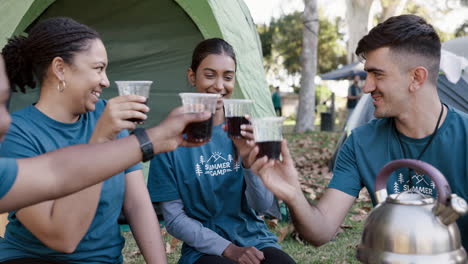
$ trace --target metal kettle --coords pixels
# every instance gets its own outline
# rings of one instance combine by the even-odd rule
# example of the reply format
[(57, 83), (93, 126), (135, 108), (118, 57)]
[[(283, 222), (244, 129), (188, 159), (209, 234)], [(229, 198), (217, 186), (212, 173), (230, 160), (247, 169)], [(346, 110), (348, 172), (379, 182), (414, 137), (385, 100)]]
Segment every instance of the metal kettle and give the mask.
[[(393, 161), (384, 166), (378, 174), (375, 185), (375, 196), (378, 204), (370, 213), (365, 224), (361, 242), (357, 250), (357, 258), (363, 263), (396, 263), (400, 264), (421, 263), (467, 263), (467, 254), (461, 243), (460, 233), (455, 220), (468, 211), (467, 202), (455, 194), (451, 194), (451, 190), (444, 176), (436, 168), (422, 161), (407, 159)], [(428, 175), (435, 182), (438, 196), (437, 200), (414, 191), (407, 191), (402, 193), (388, 195), (386, 189), (386, 183), (392, 172), (400, 168), (410, 168)]]

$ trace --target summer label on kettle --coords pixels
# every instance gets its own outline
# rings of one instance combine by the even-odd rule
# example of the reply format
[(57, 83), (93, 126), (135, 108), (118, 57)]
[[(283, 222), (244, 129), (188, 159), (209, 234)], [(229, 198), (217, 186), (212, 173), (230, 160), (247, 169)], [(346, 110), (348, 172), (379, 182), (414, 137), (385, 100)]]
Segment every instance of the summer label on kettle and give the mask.
[[(464, 199), (452, 193), (450, 187), (442, 173), (432, 166), (422, 161), (405, 159), (390, 162), (382, 168), (376, 179), (375, 194), (378, 204), (372, 211), (366, 221), (361, 242), (357, 250), (357, 258), (363, 263), (396, 263), (400, 264), (433, 263), (467, 263), (467, 254), (461, 243), (460, 232), (455, 221), (461, 216), (467, 213), (468, 207)], [(386, 183), (391, 173), (400, 168), (410, 168), (422, 172), (435, 182), (438, 196), (437, 200), (414, 191), (408, 191), (388, 196), (386, 189)]]

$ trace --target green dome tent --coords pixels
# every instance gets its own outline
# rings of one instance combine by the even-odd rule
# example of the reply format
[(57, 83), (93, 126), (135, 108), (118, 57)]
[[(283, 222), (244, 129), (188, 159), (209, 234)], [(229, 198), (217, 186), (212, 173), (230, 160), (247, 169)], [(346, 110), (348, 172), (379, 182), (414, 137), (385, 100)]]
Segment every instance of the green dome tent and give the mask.
[[(103, 98), (108, 99), (117, 95), (115, 80), (154, 80), (149, 101), (151, 111), (146, 126), (157, 124), (173, 107), (180, 105), (178, 93), (193, 91), (186, 78), (186, 71), (190, 64), (192, 51), (197, 43), (206, 38), (219, 37), (228, 41), (235, 49), (238, 64), (236, 89), (233, 97), (253, 99), (256, 101), (254, 116), (265, 116), (274, 114), (269, 92), (264, 73), (260, 41), (248, 9), (242, 0), (112, 0), (82, 0), (78, 1), (62, 0), (1, 0), (0, 5), (0, 47), (4, 46), (8, 37), (24, 33), (36, 22), (50, 17), (61, 16), (70, 17), (93, 28), (99, 32), (107, 48), (109, 61), (108, 76), (112, 86), (104, 90)], [(38, 89), (29, 89), (27, 94), (14, 93), (9, 110), (15, 111), (37, 100)]]

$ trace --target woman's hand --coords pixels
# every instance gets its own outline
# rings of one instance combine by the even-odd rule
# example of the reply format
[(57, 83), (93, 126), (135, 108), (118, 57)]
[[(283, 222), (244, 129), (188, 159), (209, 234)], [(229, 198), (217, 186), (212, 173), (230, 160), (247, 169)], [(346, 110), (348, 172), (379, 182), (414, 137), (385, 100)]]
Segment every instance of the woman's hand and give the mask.
[(132, 130), (136, 128), (136, 123), (129, 120), (130, 119), (139, 119), (143, 121), (147, 119), (146, 113), (149, 112), (149, 107), (145, 105), (146, 99), (145, 97), (136, 95), (127, 95), (125, 96), (120, 96), (112, 98), (108, 101), (104, 111), (98, 121), (95, 128), (89, 143), (101, 143), (115, 139), (120, 132), (125, 129)]
[[(244, 168), (250, 168), (250, 164), (251, 165), (248, 161), (248, 156), (249, 154), (255, 146), (255, 144), (253, 132), (253, 126), (250, 124), (244, 124), (242, 125), (241, 126), (241, 134), (244, 138), (232, 138), (232, 140), (237, 150), (239, 155), (242, 159)], [(250, 116), (246, 115), (245, 118), (250, 121)], [(226, 131), (227, 127), (227, 126), (223, 127)]]
[(254, 247), (239, 247), (231, 243), (224, 251), (222, 255), (225, 257), (230, 259), (240, 264), (260, 264), (261, 262), (264, 258), (264, 253)]

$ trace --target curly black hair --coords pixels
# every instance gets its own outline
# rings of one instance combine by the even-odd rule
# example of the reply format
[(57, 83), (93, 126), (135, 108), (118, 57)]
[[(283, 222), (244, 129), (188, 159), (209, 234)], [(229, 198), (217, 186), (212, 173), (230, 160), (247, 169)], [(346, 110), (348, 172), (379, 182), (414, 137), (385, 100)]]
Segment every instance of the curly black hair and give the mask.
[(59, 57), (69, 64), (73, 63), (73, 58), (76, 53), (90, 49), (90, 40), (100, 39), (99, 34), (93, 29), (70, 18), (64, 17), (57, 17), (44, 20), (30, 29), (28, 37), (20, 36), (15, 36), (10, 38), (2, 50), (2, 54), (5, 61), (7, 74), (11, 84), (11, 89), (15, 92), (17, 91), (16, 87), (17, 85), (24, 94), (26, 86), (36, 88), (36, 79), (40, 84), (44, 80), (47, 69), (54, 58)]

